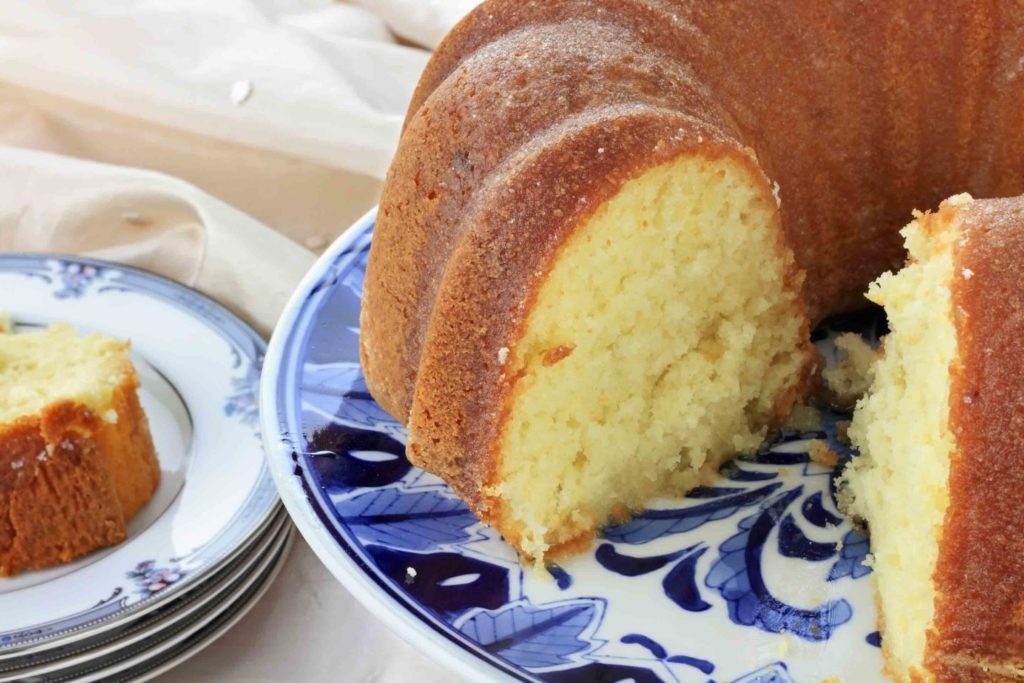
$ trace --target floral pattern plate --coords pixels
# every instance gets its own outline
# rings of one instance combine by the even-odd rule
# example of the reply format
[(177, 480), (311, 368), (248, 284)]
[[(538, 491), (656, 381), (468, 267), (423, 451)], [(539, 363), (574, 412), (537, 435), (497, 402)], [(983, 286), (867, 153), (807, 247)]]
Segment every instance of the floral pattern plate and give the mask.
[(1, 254), (0, 259), (0, 310), (10, 312), (18, 334), (63, 320), (82, 331), (95, 331), (131, 340), (133, 361), (141, 378), (140, 399), (148, 416), (163, 475), (155, 496), (129, 524), (129, 540), (63, 566), (0, 579), (0, 660), (57, 647), (142, 615), (182, 595), (236, 556), (249, 538), (268, 524), (279, 502), (261, 450), (255, 394), (266, 344), (251, 328), (221, 306), (193, 290), (145, 272), (88, 259), (37, 254)]
[[(790, 681), (882, 680), (879, 638), (865, 558), (868, 544), (838, 513), (834, 497), (835, 473), (809, 459), (810, 439), (825, 439), (844, 459), (853, 455), (836, 437), (837, 423), (849, 416), (826, 414), (820, 431), (783, 433), (757, 453), (724, 466), (717, 482), (678, 498), (661, 500), (626, 524), (606, 528), (588, 552), (544, 571), (524, 568), (495, 531), (479, 522), (441, 480), (413, 466), (404, 458), (405, 429), (381, 410), (369, 395), (359, 366), (358, 345), (360, 297), (374, 221), (372, 212), (339, 238), (304, 279), (282, 317), (268, 351), (261, 390), (261, 416), (268, 459), (283, 500), (302, 534), (338, 579), (408, 641), (470, 679), (493, 678), (566, 683), (588, 681), (782, 683)], [(824, 355), (835, 354), (830, 340), (836, 331), (851, 330), (878, 337), (880, 321), (868, 314), (840, 319), (815, 334)]]

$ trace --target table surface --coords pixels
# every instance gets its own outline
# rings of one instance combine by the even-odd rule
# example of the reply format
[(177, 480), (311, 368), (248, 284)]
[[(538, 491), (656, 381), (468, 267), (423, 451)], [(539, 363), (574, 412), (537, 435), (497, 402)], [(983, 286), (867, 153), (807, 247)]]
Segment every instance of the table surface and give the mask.
[(186, 662), (156, 679), (160, 683), (266, 683), (282, 681), (321, 682), (405, 682), (428, 683), (459, 680), (455, 675), (409, 645), (364, 608), (326, 569), (301, 537), (297, 537), (284, 566), (270, 589), (245, 617), (221, 638)]

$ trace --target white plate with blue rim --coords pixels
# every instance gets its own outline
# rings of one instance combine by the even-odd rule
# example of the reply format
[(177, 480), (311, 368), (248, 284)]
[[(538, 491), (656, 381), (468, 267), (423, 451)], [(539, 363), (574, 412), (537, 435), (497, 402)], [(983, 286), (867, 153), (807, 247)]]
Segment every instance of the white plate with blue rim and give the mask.
[(8, 660), (68, 644), (138, 618), (187, 593), (238, 555), (250, 538), (268, 528), (279, 502), (261, 451), (256, 396), (265, 345), (259, 335), (225, 308), (191, 289), (146, 272), (89, 259), (64, 256), (0, 253), (0, 310), (11, 313), (17, 334), (63, 320), (82, 332), (94, 331), (132, 341), (132, 359), (141, 380), (140, 399), (149, 420), (163, 477), (153, 498), (129, 523), (127, 541), (90, 554), (68, 564), (0, 579), (0, 659)]
[(179, 618), (163, 622), (156, 628), (122, 638), (80, 655), (0, 674), (0, 681), (87, 681), (138, 680), (142, 671), (160, 667), (172, 659), (176, 664), (193, 655), (225, 632), (225, 622), (234, 623), (241, 614), (251, 608), (280, 571), (294, 536), (291, 525), (283, 519), (274, 532), (270, 532), (265, 540), (246, 562), (246, 567), (236, 570), (211, 602), (200, 609), (190, 610)]
[[(780, 683), (827, 680), (884, 681), (865, 539), (840, 515), (835, 502), (835, 472), (812, 461), (807, 453), (811, 439), (825, 439), (845, 459), (854, 455), (837, 437), (837, 424), (850, 416), (826, 411), (820, 431), (781, 433), (757, 453), (723, 466), (718, 482), (677, 498), (659, 500), (627, 523), (605, 529), (587, 552), (541, 571), (524, 568), (495, 531), (477, 520), (443, 481), (411, 465), (404, 457), (405, 430), (372, 401), (358, 363), (359, 305), (375, 214), (371, 212), (339, 238), (304, 278), (280, 320), (268, 350), (261, 388), (261, 420), (270, 468), (291, 517), (321, 560), (350, 591), (418, 650), (440, 660), (465, 677), (560, 682), (588, 681)], [(826, 356), (835, 352), (830, 340), (839, 331), (856, 331), (876, 340), (882, 323), (876, 314), (838, 318), (816, 332), (816, 341)]]
[(193, 589), (182, 594), (142, 617), (119, 624), (114, 628), (69, 643), (65, 646), (0, 661), (0, 683), (42, 677), (55, 677), (59, 672), (87, 666), (94, 667), (116, 658), (119, 662), (129, 650), (141, 655), (151, 654), (146, 649), (146, 645), (167, 634), (175, 632), (183, 625), (212, 621), (230, 600), (237, 586), (259, 573), (259, 567), (269, 557), (273, 555), (292, 530), (286, 511), (280, 510), (270, 527), (243, 551), (241, 555), (202, 581)]

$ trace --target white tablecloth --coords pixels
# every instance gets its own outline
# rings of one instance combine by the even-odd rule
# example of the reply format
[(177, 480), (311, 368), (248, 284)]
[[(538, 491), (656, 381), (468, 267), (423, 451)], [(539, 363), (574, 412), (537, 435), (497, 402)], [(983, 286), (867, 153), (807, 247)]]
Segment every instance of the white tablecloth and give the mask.
[[(431, 47), (477, 0), (363, 0), (353, 5), (324, 0), (28, 0), (0, 4), (0, 249), (65, 251), (95, 255), (148, 268), (191, 285), (219, 299), (268, 335), (285, 300), (319, 250), (374, 204), (397, 138), (406, 103), (429, 53), (413, 44)], [(329, 574), (301, 539), (268, 594), (233, 630), (187, 663), (160, 678), (168, 682), (253, 683), (257, 681), (451, 681), (454, 676), (390, 632)]]

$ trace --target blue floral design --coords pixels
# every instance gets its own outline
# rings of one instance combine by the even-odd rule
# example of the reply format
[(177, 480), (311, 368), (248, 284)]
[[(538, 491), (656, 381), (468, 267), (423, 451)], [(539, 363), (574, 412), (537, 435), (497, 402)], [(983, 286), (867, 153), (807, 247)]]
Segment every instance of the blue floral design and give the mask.
[(167, 567), (157, 567), (154, 560), (148, 560), (138, 564), (134, 569), (127, 572), (126, 576), (136, 584), (136, 593), (140, 595), (142, 599), (147, 599), (163, 591), (182, 580), (188, 574), (178, 563)]
[(79, 298), (85, 294), (91, 285), (99, 279), (103, 273), (104, 269), (96, 265), (71, 261), (62, 261), (58, 263), (57, 271), (61, 281), (62, 287), (53, 294), (58, 298)]
[[(789, 663), (768, 661), (745, 666), (699, 648), (703, 634), (692, 633), (694, 649), (672, 639), (677, 634), (658, 621), (647, 628), (619, 630), (631, 587), (659, 600), (659, 619), (673, 613), (729, 632), (732, 639), (747, 631), (762, 642), (784, 632), (803, 639), (807, 647), (856, 630), (851, 624), (855, 603), (843, 597), (853, 581), (866, 575), (866, 542), (839, 513), (835, 500), (835, 473), (809, 460), (808, 440), (825, 439), (844, 461), (855, 455), (837, 436), (839, 422), (850, 417), (826, 412), (823, 426), (812, 432), (784, 432), (758, 453), (738, 458), (722, 467), (719, 479), (661, 507), (642, 511), (626, 522), (605, 528), (591, 555), (548, 566), (543, 580), (525, 571), (493, 530), (480, 523), (444, 483), (412, 465), (405, 457), (406, 432), (372, 400), (358, 363), (358, 315), (371, 223), (366, 223), (333, 253), (333, 259), (302, 295), (307, 297), (283, 350), (282, 376), (299, 378), (295, 385), (278, 385), (278, 401), (288, 416), (284, 439), (293, 445), (294, 470), (328, 532), (377, 584), (428, 625), (500, 670), (527, 681), (707, 681), (709, 675), (743, 683), (792, 683)], [(768, 561), (821, 568), (820, 588), (833, 587), (833, 599), (812, 599), (809, 606), (788, 604)], [(884, 328), (875, 316), (848, 316), (818, 330), (814, 340), (824, 347), (840, 331), (863, 329), (873, 342)], [(863, 634), (855, 637), (868, 653), (875, 652)], [(604, 578), (619, 591), (606, 594)]]
[[(259, 415), (257, 394), (259, 383), (259, 373), (258, 366), (249, 366), (245, 374), (232, 378), (232, 392), (225, 397), (224, 410), (225, 415), (239, 420), (243, 424), (255, 429), (259, 422)], [(255, 430), (255, 435), (259, 437), (259, 432)]]
[(790, 632), (809, 640), (827, 640), (836, 628), (852, 619), (852, 608), (846, 600), (829, 601), (817, 607), (808, 609), (798, 608), (781, 602), (770, 592), (760, 568), (761, 558), (770, 533), (779, 525), (784, 510), (802, 494), (802, 488), (798, 487), (782, 493), (766, 502), (758, 512), (743, 519), (739, 524), (739, 531), (720, 546), (720, 556), (707, 575), (706, 584), (719, 592), (728, 604), (730, 618), (736, 623), (753, 626), (775, 633)]
[[(21, 278), (45, 297), (52, 297), (55, 311), (117, 293), (127, 292), (167, 304), (191, 318), (224, 340), (233, 356), (234, 367), (250, 366), (243, 381), (236, 382), (240, 395), (228, 400), (231, 410), (258, 440), (255, 393), (265, 345), (259, 335), (221, 306), (186, 287), (146, 272), (93, 260), (22, 253), (0, 254), (0, 276)], [(70, 632), (81, 632), (95, 625), (132, 614), (154, 597), (168, 601), (201, 579), (209, 568), (226, 557), (263, 524), (274, 510), (278, 499), (276, 489), (266, 466), (261, 466), (258, 476), (247, 491), (237, 513), (227, 526), (186, 558), (168, 558), (143, 561), (128, 571), (118, 568), (116, 582), (94, 586), (95, 598), (90, 607), (23, 630), (0, 633), (0, 651), (53, 642)], [(29, 320), (18, 319), (23, 327), (42, 326), (30, 316)]]
[(523, 668), (534, 669), (548, 668), (572, 662), (574, 656), (592, 650), (596, 645), (586, 637), (603, 615), (604, 600), (574, 600), (535, 606), (524, 600), (494, 611), (488, 610), (477, 612), (456, 623), (459, 632), (483, 646), (487, 651)]

